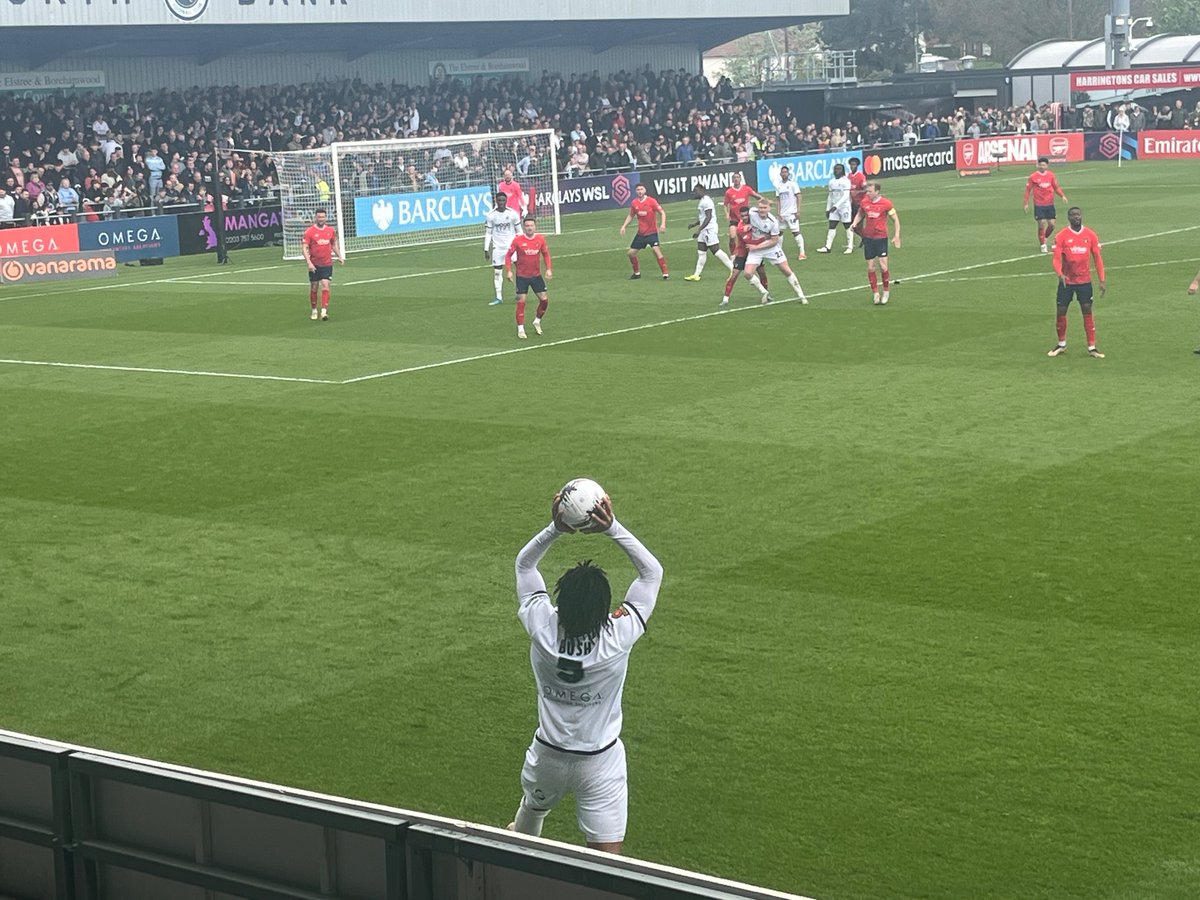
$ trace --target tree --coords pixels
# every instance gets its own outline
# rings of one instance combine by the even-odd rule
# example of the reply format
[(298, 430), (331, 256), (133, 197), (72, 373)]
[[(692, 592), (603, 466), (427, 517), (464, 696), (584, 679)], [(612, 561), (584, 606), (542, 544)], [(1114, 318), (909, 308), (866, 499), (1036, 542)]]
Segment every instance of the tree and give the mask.
[(757, 85), (763, 82), (763, 58), (774, 58), (777, 69), (784, 69), (788, 64), (781, 58), (788, 54), (802, 54), (821, 48), (818, 25), (811, 23), (803, 26), (796, 26), (748, 35), (734, 42), (737, 54), (725, 60), (724, 73), (737, 85)]
[(1200, 34), (1200, 0), (1160, 0), (1152, 5), (1152, 13), (1155, 20), (1156, 30), (1187, 34)]
[(914, 62), (917, 31), (926, 29), (930, 22), (930, 0), (851, 0), (850, 15), (826, 20), (821, 24), (821, 40), (832, 49), (858, 51), (858, 69), (886, 69), (900, 74)]
[[(1002, 3), (980, 3), (976, 0), (930, 0), (930, 27), (945, 43), (984, 42), (992, 46), (994, 59), (1005, 64), (1022, 50), (1040, 41), (1051, 39), (1067, 39), (1069, 35), (1078, 40), (1094, 39), (1103, 35), (1104, 16), (1111, 11), (1111, 0), (1006, 0)], [(1153, 15), (1160, 30), (1164, 27), (1152, 0), (1130, 0), (1133, 16)], [(1196, 5), (1200, 0), (1157, 0), (1157, 5)]]

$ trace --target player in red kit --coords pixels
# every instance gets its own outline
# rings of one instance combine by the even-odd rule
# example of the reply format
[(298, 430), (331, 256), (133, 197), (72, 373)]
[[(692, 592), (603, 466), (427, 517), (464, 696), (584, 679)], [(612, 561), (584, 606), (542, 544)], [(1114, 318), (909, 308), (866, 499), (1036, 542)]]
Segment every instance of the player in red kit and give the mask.
[[(892, 221), (894, 226), (892, 242), (897, 250), (901, 248), (900, 221), (891, 201), (881, 195), (880, 184), (876, 181), (867, 182), (865, 195), (860, 203), (858, 212), (851, 223), (852, 230), (861, 225), (864, 254), (867, 263), (868, 279), (873, 295), (873, 304), (886, 306), (890, 297), (890, 276), (888, 256), (888, 219)], [(882, 281), (882, 294), (876, 272), (877, 259)]]
[[(524, 326), (526, 298), (529, 289), (533, 290), (539, 301), (533, 323), (534, 330), (539, 335), (543, 333), (541, 321), (548, 307), (548, 297), (545, 279), (552, 279), (551, 257), (544, 237), (536, 233), (536, 220), (531, 215), (523, 220), (523, 233), (515, 237), (505, 258), (506, 277), (513, 282), (512, 263), (516, 261), (516, 318), (518, 339), (526, 339), (526, 334)], [(545, 261), (545, 278), (541, 273), (541, 262)]]
[(624, 235), (630, 222), (636, 218), (638, 230), (627, 253), (633, 270), (631, 281), (641, 278), (638, 256), (639, 251), (647, 247), (651, 248), (655, 256), (664, 280), (669, 278), (667, 264), (660, 248), (659, 231), (666, 231), (666, 213), (656, 199), (647, 196), (646, 187), (640, 183), (635, 188), (635, 197), (630, 204), (630, 209), (620, 229), (620, 234)]
[(1066, 353), (1067, 312), (1072, 299), (1077, 299), (1081, 310), (1088, 344), (1088, 355), (1097, 358), (1104, 358), (1104, 354), (1097, 350), (1095, 325), (1092, 312), (1093, 288), (1091, 277), (1091, 260), (1095, 262), (1101, 297), (1106, 293), (1105, 275), (1099, 239), (1092, 230), (1083, 226), (1081, 208), (1072, 206), (1068, 211), (1069, 228), (1059, 233), (1054, 242), (1054, 268), (1059, 277), (1057, 293), (1057, 315), (1056, 322), (1058, 342), (1047, 354), (1052, 357)]
[(510, 167), (503, 171), (502, 179), (498, 185), (498, 191), (506, 195), (508, 208), (514, 210), (520, 215), (533, 215), (532, 202), (527, 210), (525, 196), (521, 185), (514, 180), (513, 171)]
[(736, 248), (736, 234), (737, 228), (741, 221), (740, 211), (742, 207), (749, 207), (749, 198), (761, 199), (761, 195), (744, 183), (740, 172), (735, 171), (731, 177), (731, 186), (726, 191), (724, 197), (724, 206), (728, 219), (729, 251), (732, 256)]
[[(852, 220), (857, 214), (862, 201), (866, 195), (867, 175), (859, 169), (860, 161), (858, 157), (851, 157), (847, 160), (850, 170), (846, 177), (850, 181), (851, 187), (850, 195)], [(861, 237), (861, 223), (856, 232)]]
[(1047, 157), (1040, 157), (1037, 162), (1037, 168), (1028, 178), (1024, 191), (1023, 208), (1026, 214), (1029, 210), (1029, 200), (1032, 192), (1034, 207), (1034, 215), (1038, 228), (1038, 236), (1041, 252), (1048, 252), (1047, 242), (1056, 225), (1056, 210), (1054, 204), (1055, 193), (1066, 202), (1067, 198), (1058, 183), (1055, 174), (1048, 169), (1049, 161)]
[[(723, 298), (718, 305), (718, 309), (727, 309), (734, 285), (744, 271), (749, 251), (749, 246), (746, 242), (751, 238), (752, 230), (749, 217), (751, 212), (749, 206), (744, 206), (739, 210), (740, 220), (735, 229), (736, 238), (734, 247), (733, 268), (725, 285)], [(759, 293), (764, 293), (768, 286), (766, 267), (762, 265), (755, 270), (763, 290)]]
[[(315, 212), (314, 223), (303, 233), (302, 246), (303, 255), (309, 270), (311, 319), (315, 320), (328, 321), (328, 312), (334, 255), (344, 265), (345, 259), (339, 245), (336, 230), (326, 222), (327, 211), (320, 209)], [(318, 288), (320, 292), (320, 311), (318, 314)]]

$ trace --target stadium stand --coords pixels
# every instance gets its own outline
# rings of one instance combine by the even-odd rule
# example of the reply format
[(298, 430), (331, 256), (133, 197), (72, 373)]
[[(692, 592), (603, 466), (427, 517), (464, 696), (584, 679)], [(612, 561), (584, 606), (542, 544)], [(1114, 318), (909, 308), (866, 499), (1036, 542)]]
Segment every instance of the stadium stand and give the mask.
[[(959, 109), (952, 115), (911, 118), (897, 116), (836, 123), (800, 123), (790, 109), (775, 110), (763, 98), (742, 97), (725, 77), (712, 86), (701, 74), (645, 71), (563, 76), (547, 73), (533, 83), (516, 78), (477, 78), (468, 88), (453, 80), (419, 87), (353, 81), (261, 88), (195, 88), (190, 91), (0, 99), (0, 150), (7, 167), (0, 182), (14, 202), (12, 226), (120, 217), (134, 211), (212, 210), (212, 198), (204, 183), (211, 178), (213, 145), (262, 151), (231, 156), (222, 179), (227, 207), (254, 206), (276, 195), (276, 176), (269, 155), (272, 151), (308, 149), (339, 141), (416, 136), (461, 135), (528, 128), (554, 128), (558, 136), (559, 170), (566, 176), (680, 164), (677, 149), (686, 137), (698, 163), (743, 162), (763, 156), (911, 143), (949, 137), (1106, 127), (1108, 112), (1103, 106), (1074, 109), (1055, 104)], [(484, 160), (429, 153), (408, 161), (415, 190), (431, 170), (441, 184), (453, 185), (456, 174), (482, 168)], [(1185, 127), (1200, 127), (1200, 106), (1166, 113)], [(1133, 120), (1153, 123), (1163, 112), (1134, 109)], [(545, 165), (546, 161), (531, 160), (517, 149), (513, 166)]]

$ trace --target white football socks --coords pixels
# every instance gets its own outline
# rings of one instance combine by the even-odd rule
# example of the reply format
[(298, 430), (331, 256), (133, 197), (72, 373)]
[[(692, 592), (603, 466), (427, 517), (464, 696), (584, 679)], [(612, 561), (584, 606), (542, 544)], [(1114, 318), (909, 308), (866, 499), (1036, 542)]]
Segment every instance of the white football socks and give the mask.
[(707, 254), (707, 250), (698, 251), (698, 257), (694, 275), (698, 277), (701, 275), (706, 263)]
[(723, 249), (719, 249), (715, 254), (716, 259), (722, 263), (728, 270), (733, 271), (733, 262)]
[(514, 819), (514, 830), (520, 833), (536, 836), (541, 835), (544, 822), (549, 810), (530, 810), (526, 806), (523, 798)]
[(805, 246), (804, 239), (801, 233), (798, 230), (793, 232), (798, 248), (800, 254), (805, 254)]
[(503, 270), (494, 268), (493, 277), (494, 282), (495, 298), (502, 298), (503, 274)]

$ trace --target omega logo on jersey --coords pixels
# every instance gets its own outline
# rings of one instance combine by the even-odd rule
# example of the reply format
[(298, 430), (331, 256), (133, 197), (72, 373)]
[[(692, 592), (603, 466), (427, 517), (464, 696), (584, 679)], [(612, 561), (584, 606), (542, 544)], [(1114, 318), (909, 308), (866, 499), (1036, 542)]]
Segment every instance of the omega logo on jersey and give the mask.
[(549, 700), (562, 702), (588, 704), (601, 702), (604, 698), (602, 694), (589, 691), (576, 691), (568, 689), (545, 686), (543, 690), (543, 697)]

